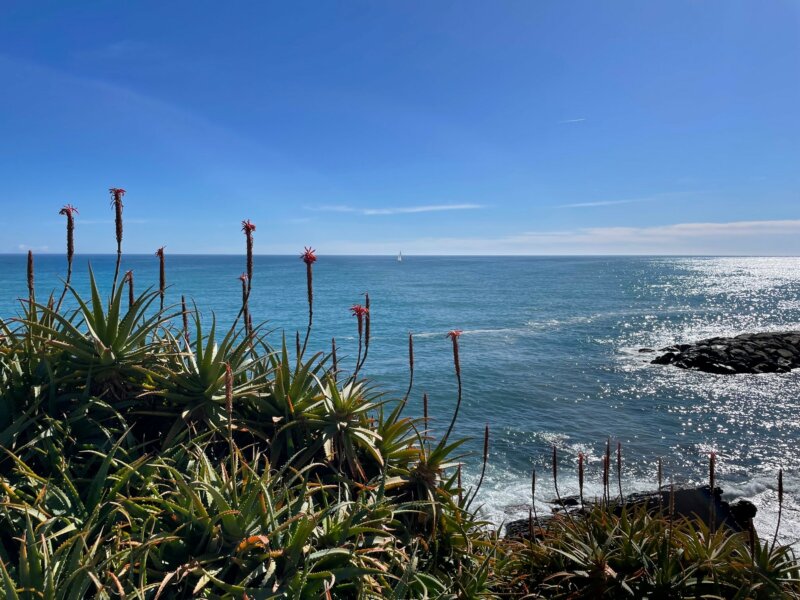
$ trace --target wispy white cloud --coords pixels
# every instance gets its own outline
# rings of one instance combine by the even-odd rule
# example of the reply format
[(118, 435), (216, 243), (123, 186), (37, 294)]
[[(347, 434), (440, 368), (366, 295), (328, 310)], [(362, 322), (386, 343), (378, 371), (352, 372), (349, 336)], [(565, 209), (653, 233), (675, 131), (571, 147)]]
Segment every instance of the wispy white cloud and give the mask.
[(634, 227), (605, 227), (583, 228), (566, 231), (533, 231), (491, 238), (437, 238), (399, 239), (360, 243), (350, 242), (325, 249), (330, 253), (357, 254), (363, 253), (390, 254), (401, 248), (407, 254), (430, 254), (515, 255), (538, 254), (571, 255), (610, 254), (722, 255), (800, 255), (800, 219), (791, 220), (736, 221), (732, 222), (690, 222), (665, 225)]
[(419, 206), (401, 207), (374, 208), (366, 207), (353, 207), (345, 205), (336, 205), (316, 207), (316, 208), (309, 207), (308, 210), (318, 210), (334, 212), (352, 213), (370, 216), (381, 215), (413, 214), (418, 213), (463, 210), (471, 210), (483, 208), (480, 204), (463, 203), (461, 204), (423, 205)]
[(585, 118), (572, 118), (574, 119), (569, 119), (561, 120), (556, 123), (560, 124), (567, 124), (578, 123), (587, 121), (587, 119)]
[(688, 198), (696, 198), (709, 193), (709, 190), (690, 190), (686, 191), (657, 193), (641, 197), (610, 200), (589, 201), (572, 203), (557, 205), (556, 208), (585, 208), (600, 207), (618, 205), (664, 201), (671, 201)]
[(610, 200), (606, 201), (586, 202), (559, 205), (558, 208), (573, 208), (596, 207), (644, 202), (651, 200), (643, 197), (643, 199)]

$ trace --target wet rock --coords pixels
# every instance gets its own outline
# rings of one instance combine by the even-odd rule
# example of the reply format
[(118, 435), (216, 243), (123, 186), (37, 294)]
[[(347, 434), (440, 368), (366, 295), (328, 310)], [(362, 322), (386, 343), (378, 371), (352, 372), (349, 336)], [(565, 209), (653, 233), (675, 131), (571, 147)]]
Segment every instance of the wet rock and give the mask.
[(756, 373), (785, 373), (800, 367), (800, 332), (795, 331), (787, 332), (768, 332), (743, 334), (733, 337), (717, 337), (701, 340), (693, 344), (678, 344), (660, 349), (661, 354), (652, 360), (652, 364), (671, 365), (685, 369), (721, 374)]
[(654, 364), (672, 364), (679, 355), (680, 354), (673, 352), (668, 352), (656, 358), (651, 362)]

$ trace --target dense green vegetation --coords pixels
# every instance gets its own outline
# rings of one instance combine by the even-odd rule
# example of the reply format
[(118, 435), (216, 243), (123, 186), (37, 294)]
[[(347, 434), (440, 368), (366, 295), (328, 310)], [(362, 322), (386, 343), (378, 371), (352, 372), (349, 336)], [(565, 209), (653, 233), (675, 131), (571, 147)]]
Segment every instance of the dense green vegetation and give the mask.
[[(134, 294), (133, 275), (116, 272), (109, 297), (102, 297), (92, 274), (90, 296), (83, 300), (66, 281), (64, 298), (37, 302), (32, 255), (28, 264), (29, 297), (22, 301), (19, 316), (0, 323), (0, 598), (427, 598), (514, 597), (579, 598), (798, 597), (798, 565), (789, 549), (747, 536), (708, 531), (700, 522), (678, 521), (628, 510), (619, 518), (601, 506), (582, 518), (555, 518), (542, 528), (531, 523), (531, 540), (500, 540), (477, 513), (476, 491), (461, 486), (461, 440), (456, 434), (461, 392), (458, 331), (451, 332), (455, 370), (455, 410), (445, 434), (438, 438), (428, 431), (426, 418), (410, 418), (404, 411), (413, 391), (413, 344), (409, 339), (410, 383), (404, 398), (389, 399), (362, 377), (369, 349), (369, 301), (352, 308), (359, 334), (359, 354), (347, 370), (332, 352), (306, 354), (307, 337), (272, 345), (260, 326), (253, 326), (248, 304), (252, 281), (253, 224), (246, 221), (247, 272), (242, 278), (242, 310), (231, 327), (221, 331), (213, 318), (193, 307), (165, 305), (164, 252), (158, 288)], [(114, 190), (118, 259), (122, 253), (122, 190)], [(312, 249), (303, 254), (308, 280), (309, 331), (313, 323)], [(65, 207), (68, 223), (68, 274), (72, 271), (73, 208)]]

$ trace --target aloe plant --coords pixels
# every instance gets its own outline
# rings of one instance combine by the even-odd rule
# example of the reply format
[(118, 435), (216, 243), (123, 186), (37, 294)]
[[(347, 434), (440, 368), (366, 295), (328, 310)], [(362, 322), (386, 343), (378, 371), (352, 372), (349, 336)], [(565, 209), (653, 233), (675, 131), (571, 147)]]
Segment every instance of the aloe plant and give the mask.
[(269, 370), (262, 367), (268, 360), (268, 354), (258, 356), (252, 337), (231, 327), (221, 340), (217, 340), (217, 325), (215, 316), (206, 335), (199, 312), (195, 307), (193, 314), (195, 328), (192, 345), (187, 347), (182, 338), (178, 338), (168, 330), (164, 330), (162, 350), (158, 360), (148, 365), (135, 367), (144, 379), (143, 385), (153, 396), (161, 398), (165, 401), (153, 407), (138, 409), (136, 414), (154, 416), (170, 421), (170, 426), (163, 440), (163, 445), (168, 446), (181, 439), (206, 431), (224, 428), (227, 422), (224, 383), (226, 369), (230, 367), (234, 376), (233, 401), (238, 404), (248, 399), (254, 399), (267, 391)]
[(158, 292), (148, 291), (140, 295), (126, 311), (122, 310), (123, 285), (113, 288), (107, 311), (101, 297), (93, 272), (89, 266), (91, 301), (87, 304), (70, 285), (70, 292), (80, 308), (70, 317), (64, 316), (51, 307), (38, 305), (39, 309), (49, 322), (28, 319), (25, 323), (33, 335), (61, 351), (64, 358), (69, 361), (70, 369), (62, 378), (71, 380), (70, 385), (87, 385), (95, 394), (117, 400), (125, 399), (130, 377), (136, 376), (136, 368), (153, 360), (158, 354), (158, 342), (153, 340), (156, 330), (171, 317), (160, 311), (147, 314), (149, 307), (158, 296)]

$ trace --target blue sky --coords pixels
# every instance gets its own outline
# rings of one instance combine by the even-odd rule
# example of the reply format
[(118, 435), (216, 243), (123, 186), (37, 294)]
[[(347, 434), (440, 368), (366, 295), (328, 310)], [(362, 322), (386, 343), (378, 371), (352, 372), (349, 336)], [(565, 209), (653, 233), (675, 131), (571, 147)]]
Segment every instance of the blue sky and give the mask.
[(126, 251), (149, 253), (165, 243), (171, 253), (234, 253), (243, 250), (239, 221), (248, 217), (258, 225), (256, 248), (259, 253), (295, 253), (310, 243), (322, 253), (529, 254), (612, 253), (800, 254), (800, 4), (793, 1), (547, 1), (147, 2), (3, 2), (0, 6), (0, 252), (62, 251), (64, 219), (57, 212), (67, 202), (78, 206), (77, 252), (114, 252), (107, 187), (126, 187)]

